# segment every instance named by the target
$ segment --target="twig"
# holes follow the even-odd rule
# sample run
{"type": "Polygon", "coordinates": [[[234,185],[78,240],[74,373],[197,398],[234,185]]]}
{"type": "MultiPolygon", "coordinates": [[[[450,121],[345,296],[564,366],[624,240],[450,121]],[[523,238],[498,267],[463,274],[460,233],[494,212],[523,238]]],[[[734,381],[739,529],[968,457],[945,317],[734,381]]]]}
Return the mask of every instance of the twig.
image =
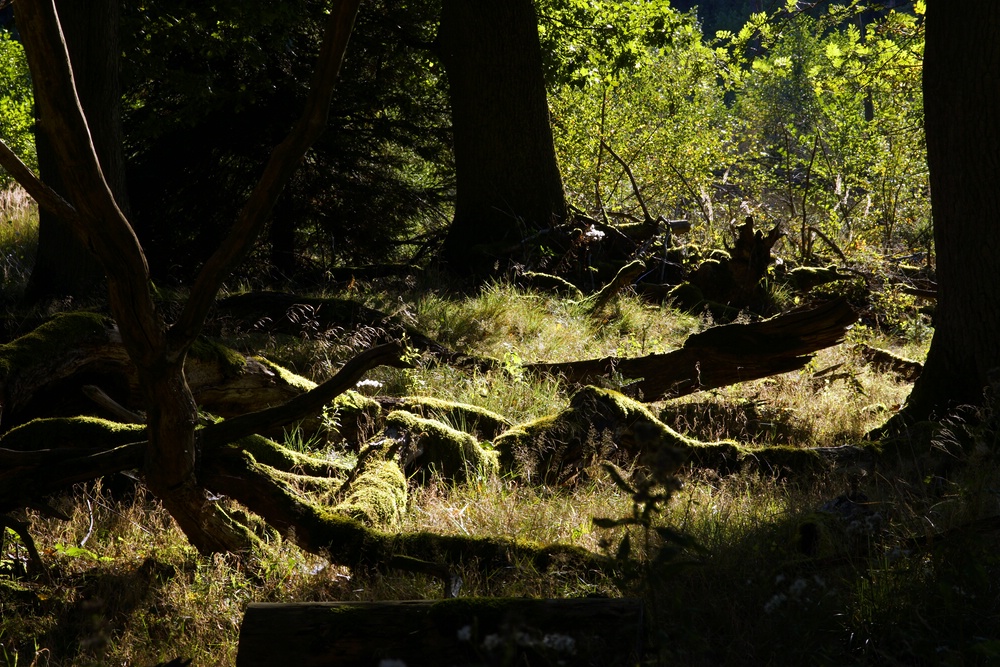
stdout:
{"type": "Polygon", "coordinates": [[[643,212],[646,224],[655,224],[655,221],[650,214],[643,198],[636,180],[628,164],[602,139],[601,146],[622,166],[628,177],[632,186],[633,191],[638,201],[643,212]]]}

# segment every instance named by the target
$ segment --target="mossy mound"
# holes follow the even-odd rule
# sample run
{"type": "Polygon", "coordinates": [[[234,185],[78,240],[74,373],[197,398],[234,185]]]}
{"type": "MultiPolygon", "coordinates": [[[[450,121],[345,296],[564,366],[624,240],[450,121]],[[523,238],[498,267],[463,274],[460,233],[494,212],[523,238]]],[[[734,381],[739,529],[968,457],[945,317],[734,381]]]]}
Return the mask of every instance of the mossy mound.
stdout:
{"type": "Polygon", "coordinates": [[[642,404],[615,391],[589,386],[580,390],[572,397],[569,407],[559,413],[513,428],[496,439],[495,446],[500,458],[501,469],[525,478],[550,484],[559,484],[575,481],[583,471],[601,461],[630,462],[641,454],[656,454],[665,449],[683,452],[698,444],[667,427],[642,404]]]}
{"type": "Polygon", "coordinates": [[[407,484],[406,479],[397,463],[393,461],[381,459],[369,459],[365,468],[351,483],[349,495],[341,502],[333,507],[333,511],[350,517],[370,526],[378,528],[393,528],[398,525],[406,508],[407,500],[407,484]]]}
{"type": "Polygon", "coordinates": [[[482,446],[472,435],[457,430],[435,420],[423,418],[405,411],[398,410],[390,413],[386,418],[384,430],[387,437],[405,443],[403,448],[404,466],[408,474],[433,472],[448,480],[462,482],[476,476],[497,474],[499,467],[497,453],[482,446]]]}

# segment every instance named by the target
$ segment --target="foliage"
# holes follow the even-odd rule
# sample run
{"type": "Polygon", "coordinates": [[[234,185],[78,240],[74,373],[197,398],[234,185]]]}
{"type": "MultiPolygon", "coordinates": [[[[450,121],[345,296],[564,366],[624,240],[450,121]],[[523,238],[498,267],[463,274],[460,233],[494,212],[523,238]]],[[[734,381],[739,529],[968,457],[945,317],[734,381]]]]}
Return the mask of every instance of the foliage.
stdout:
{"type": "Polygon", "coordinates": [[[622,166],[600,147],[603,141],[630,166],[652,215],[692,220],[696,237],[716,245],[731,238],[730,224],[749,213],[783,223],[789,235],[786,254],[807,263],[816,255],[833,253],[845,260],[864,261],[871,247],[883,253],[930,247],[929,205],[920,90],[923,22],[920,14],[831,5],[824,11],[802,12],[791,5],[772,14],[754,13],[738,32],[722,31],[714,41],[704,39],[693,16],[674,12],[663,38],[629,68],[615,68],[598,60],[609,74],[554,84],[552,102],[557,146],[572,202],[601,219],[609,213],[614,221],[643,219],[640,205],[622,166]]]}
{"type": "MultiPolygon", "coordinates": [[[[34,104],[29,71],[23,48],[6,30],[0,28],[0,139],[32,169],[37,169],[37,161],[34,144],[34,104]]],[[[0,169],[0,191],[8,188],[12,183],[12,179],[5,170],[0,169]]]]}
{"type": "MultiPolygon", "coordinates": [[[[301,109],[319,41],[325,3],[302,0],[276,7],[262,3],[149,3],[127,6],[122,35],[127,56],[125,121],[130,159],[130,190],[140,233],[158,275],[186,276],[224,236],[272,147],[281,141],[301,109]]],[[[269,237],[269,261],[288,276],[318,261],[322,267],[397,257],[395,241],[408,234],[416,220],[433,219],[442,201],[450,161],[442,90],[438,77],[428,69],[429,55],[399,35],[424,20],[434,3],[377,3],[365,5],[353,35],[327,130],[311,151],[277,208],[269,237]]]]}

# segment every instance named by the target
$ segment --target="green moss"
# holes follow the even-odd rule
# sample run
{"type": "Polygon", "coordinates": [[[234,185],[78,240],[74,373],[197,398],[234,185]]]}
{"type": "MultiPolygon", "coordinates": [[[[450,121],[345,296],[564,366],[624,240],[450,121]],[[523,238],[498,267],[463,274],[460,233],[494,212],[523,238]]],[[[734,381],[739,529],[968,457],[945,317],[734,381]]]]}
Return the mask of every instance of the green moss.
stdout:
{"type": "Polygon", "coordinates": [[[838,273],[837,265],[832,265],[825,267],[797,267],[788,272],[788,276],[797,290],[801,292],[807,292],[816,286],[841,280],[844,276],[838,273]]]}
{"type": "Polygon", "coordinates": [[[454,429],[437,421],[423,418],[405,411],[392,411],[386,418],[385,431],[390,438],[397,440],[403,439],[408,441],[407,452],[412,452],[412,461],[407,466],[407,470],[434,471],[446,479],[461,482],[472,476],[494,474],[499,470],[497,453],[485,448],[471,435],[454,429]]]}
{"type": "Polygon", "coordinates": [[[0,377],[7,378],[22,369],[36,368],[53,360],[65,357],[67,350],[74,348],[89,340],[108,340],[107,330],[114,325],[109,319],[99,314],[87,312],[72,312],[57,315],[31,332],[8,343],[0,346],[0,377]]]}
{"type": "Polygon", "coordinates": [[[346,499],[332,508],[335,511],[355,519],[369,526],[384,528],[393,528],[398,525],[407,504],[407,482],[398,465],[394,461],[378,460],[371,461],[364,471],[353,480],[350,486],[350,492],[346,499]]]}
{"type": "Polygon", "coordinates": [[[572,398],[568,407],[559,413],[514,428],[497,438],[494,444],[499,454],[501,469],[531,479],[552,483],[561,483],[574,480],[582,471],[601,461],[616,461],[629,463],[640,455],[659,455],[662,450],[683,451],[695,446],[696,442],[677,433],[661,422],[642,404],[615,391],[589,386],[577,392],[572,398]]]}
{"type": "Polygon", "coordinates": [[[280,365],[274,363],[263,357],[258,356],[253,359],[260,363],[273,372],[287,385],[299,389],[304,392],[308,391],[316,387],[316,383],[294,373],[280,365]]]}
{"type": "Polygon", "coordinates": [[[33,420],[10,430],[0,438],[0,447],[20,451],[61,448],[109,448],[147,439],[145,425],[127,424],[91,417],[72,417],[70,418],[42,418],[33,420]]]}
{"type": "Polygon", "coordinates": [[[422,417],[440,421],[466,433],[479,434],[484,438],[490,440],[511,427],[511,422],[501,415],[484,408],[468,404],[442,400],[430,397],[408,396],[402,398],[394,405],[397,409],[406,411],[422,417]]]}
{"type": "Polygon", "coordinates": [[[322,477],[341,477],[353,467],[347,461],[340,459],[327,459],[309,456],[281,446],[272,440],[259,435],[250,435],[238,441],[236,447],[251,454],[256,461],[273,468],[286,472],[293,472],[322,477]]]}
{"type": "Polygon", "coordinates": [[[341,438],[349,443],[357,444],[362,442],[377,430],[377,425],[383,409],[378,402],[353,390],[348,390],[335,398],[331,405],[334,422],[331,435],[341,438]]]}
{"type": "Polygon", "coordinates": [[[217,364],[225,378],[234,377],[238,375],[245,369],[246,359],[244,355],[218,342],[201,337],[192,344],[188,352],[188,357],[206,362],[217,364]]]}

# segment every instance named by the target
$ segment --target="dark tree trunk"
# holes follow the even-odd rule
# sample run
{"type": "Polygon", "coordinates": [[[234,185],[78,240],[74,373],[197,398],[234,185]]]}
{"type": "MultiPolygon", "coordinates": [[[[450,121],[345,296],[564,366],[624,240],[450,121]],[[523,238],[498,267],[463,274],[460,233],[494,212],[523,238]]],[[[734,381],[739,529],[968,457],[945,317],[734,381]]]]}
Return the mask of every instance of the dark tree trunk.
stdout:
{"type": "Polygon", "coordinates": [[[923,87],[927,146],[939,285],[934,336],[923,373],[917,381],[903,415],[920,420],[957,404],[982,402],[984,388],[1000,379],[992,375],[1000,366],[1000,345],[996,344],[1000,323],[1000,193],[997,183],[1000,167],[1000,40],[995,39],[1000,26],[1000,4],[986,1],[954,3],[932,0],[928,3],[923,87]]]}
{"type": "MultiPolygon", "coordinates": [[[[118,37],[119,0],[99,0],[87,3],[70,0],[58,0],[57,5],[73,70],[77,93],[88,120],[91,137],[107,182],[120,208],[127,214],[123,144],[120,111],[119,55],[118,37]]],[[[67,223],[43,207],[40,212],[38,253],[25,296],[26,303],[35,303],[49,298],[82,297],[95,294],[103,281],[104,273],[97,259],[79,242],[67,223]]],[[[43,181],[65,195],[64,183],[58,172],[58,161],[46,132],[50,124],[41,117],[36,138],[40,175],[43,181]]]]}
{"type": "Polygon", "coordinates": [[[453,119],[457,185],[455,216],[443,248],[443,257],[454,271],[484,275],[498,262],[505,263],[524,238],[564,217],[566,208],[560,173],[556,162],[544,84],[536,15],[531,0],[444,0],[438,39],[441,57],[448,75],[453,119]]]}

